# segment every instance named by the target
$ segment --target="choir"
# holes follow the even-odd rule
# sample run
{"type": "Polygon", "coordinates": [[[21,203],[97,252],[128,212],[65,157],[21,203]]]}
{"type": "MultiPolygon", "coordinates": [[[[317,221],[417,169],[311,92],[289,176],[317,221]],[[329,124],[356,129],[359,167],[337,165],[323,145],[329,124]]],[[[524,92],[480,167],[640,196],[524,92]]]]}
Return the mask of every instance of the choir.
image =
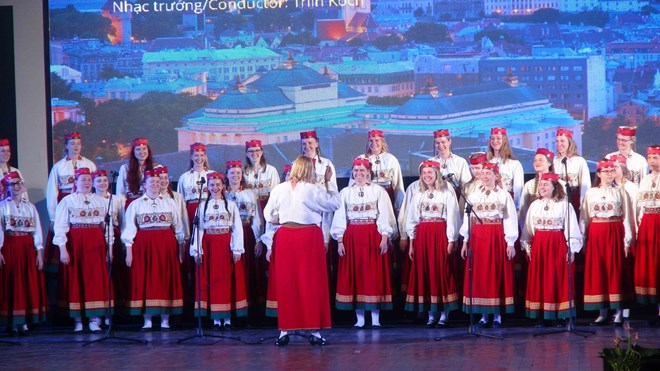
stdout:
{"type": "Polygon", "coordinates": [[[419,165],[419,179],[405,189],[399,160],[390,153],[382,130],[368,130],[366,150],[352,161],[350,184],[339,192],[333,162],[322,156],[316,131],[300,132],[301,156],[285,167],[282,180],[276,169],[265,161],[261,140],[245,142],[245,161],[227,160],[224,173],[209,170],[206,145],[195,142],[190,147],[190,169],[178,177],[177,191],[171,190],[168,167],[155,163],[146,138],[133,139],[128,163],[120,167],[115,195],[111,193],[112,178],[83,155],[80,133],[65,134],[65,157],[54,164],[47,182],[47,210],[52,225],[44,241],[36,207],[28,201],[26,186],[18,169],[10,167],[10,142],[0,138],[0,321],[12,335],[28,335],[30,325],[45,321],[48,309],[44,272],[50,263],[57,275],[57,309],[72,319],[74,331],[101,332],[103,317],[116,312],[143,316],[142,331],[153,330],[152,316],[160,316],[160,330],[170,329],[170,315],[182,314],[186,299],[195,296],[194,315],[209,318],[216,330],[229,329],[234,318],[254,319],[256,313],[277,318],[280,333],[275,344],[285,346],[292,331],[308,330],[310,345],[328,344],[319,331],[331,327],[331,300],[337,309],[355,311],[355,328],[365,327],[365,311],[371,311],[371,328],[381,327],[380,310],[393,310],[396,300],[394,242],[398,241],[404,257],[400,269],[405,310],[426,316],[428,327],[447,327],[451,310],[479,314],[478,327],[499,327],[517,303],[537,326],[562,325],[579,310],[599,312],[590,325],[623,324],[633,303],[658,307],[654,325],[660,322],[659,282],[660,246],[660,145],[649,146],[645,157],[635,152],[635,127],[619,127],[616,139],[617,150],[597,162],[593,186],[586,160],[579,156],[572,132],[561,128],[556,131],[556,153],[539,147],[534,156],[535,177],[524,184],[522,164],[513,157],[506,128],[491,128],[487,152],[475,152],[466,160],[453,153],[449,129],[433,131],[435,154],[419,165]],[[332,259],[325,259],[331,247],[337,255],[336,292],[332,292],[332,259]],[[521,264],[529,268],[517,275],[514,267],[521,264]]]}

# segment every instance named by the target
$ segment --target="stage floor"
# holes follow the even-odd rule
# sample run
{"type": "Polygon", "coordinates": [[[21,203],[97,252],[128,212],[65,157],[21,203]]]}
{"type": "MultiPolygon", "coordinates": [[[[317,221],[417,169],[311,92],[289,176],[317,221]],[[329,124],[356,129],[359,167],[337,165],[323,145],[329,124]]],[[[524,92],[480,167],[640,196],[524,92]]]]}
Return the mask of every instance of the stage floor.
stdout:
{"type": "MultiPolygon", "coordinates": [[[[10,341],[17,345],[0,343],[0,367],[4,370],[27,369],[91,369],[98,370],[121,369],[183,370],[200,369],[249,369],[253,370],[290,369],[341,370],[471,369],[480,370],[601,370],[603,361],[597,355],[605,347],[613,347],[615,336],[626,337],[626,329],[618,327],[588,327],[584,321],[578,321],[577,330],[595,330],[596,334],[585,337],[564,333],[536,337],[532,335],[554,330],[554,328],[536,328],[521,321],[500,329],[480,329],[480,333],[504,337],[502,340],[467,335],[467,321],[458,321],[447,329],[430,329],[418,324],[385,325],[379,329],[338,327],[322,332],[329,344],[323,347],[312,347],[306,337],[292,336],[290,344],[284,347],[275,347],[274,339],[278,332],[275,328],[238,328],[227,331],[204,330],[204,334],[229,336],[233,339],[197,338],[178,345],[177,340],[196,334],[193,327],[180,328],[165,332],[139,332],[139,325],[120,325],[114,336],[148,340],[146,344],[128,343],[114,339],[83,346],[83,342],[104,337],[92,334],[73,335],[70,327],[38,327],[27,337],[1,337],[0,342],[10,341]],[[459,336],[436,342],[436,337],[459,336]]],[[[647,322],[631,320],[632,332],[639,331],[639,345],[649,348],[660,348],[660,328],[648,326],[647,322]]]]}

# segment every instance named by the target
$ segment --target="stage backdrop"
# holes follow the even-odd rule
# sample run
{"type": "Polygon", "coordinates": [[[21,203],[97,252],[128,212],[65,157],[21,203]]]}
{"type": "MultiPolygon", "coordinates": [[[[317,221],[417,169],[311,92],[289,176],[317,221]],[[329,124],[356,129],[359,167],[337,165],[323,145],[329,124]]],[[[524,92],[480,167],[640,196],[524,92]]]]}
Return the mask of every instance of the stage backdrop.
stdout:
{"type": "MultiPolygon", "coordinates": [[[[553,148],[557,128],[572,129],[581,148],[584,119],[606,113],[605,62],[602,55],[577,55],[553,58],[525,56],[493,57],[491,40],[478,39],[459,50],[452,46],[459,36],[454,29],[459,22],[438,23],[438,11],[425,5],[412,10],[393,9],[397,1],[357,0],[161,0],[48,0],[52,137],[55,161],[62,156],[62,136],[76,130],[83,134],[84,154],[103,168],[115,170],[128,158],[132,138],[147,137],[158,161],[169,166],[174,179],[188,168],[188,146],[196,141],[209,145],[211,168],[222,171],[226,160],[245,159],[244,141],[258,139],[264,143],[266,160],[280,169],[300,154],[299,132],[317,130],[323,156],[333,160],[339,177],[347,177],[352,159],[366,150],[368,129],[383,130],[390,151],[398,157],[405,175],[414,175],[420,162],[434,155],[432,131],[446,127],[453,136],[453,151],[462,157],[486,148],[491,127],[506,126],[515,154],[531,174],[533,153],[539,147],[553,148]],[[545,71],[556,70],[556,80],[570,80],[573,100],[532,82],[536,64],[545,71]]],[[[614,150],[614,137],[603,139],[614,150]]]]}

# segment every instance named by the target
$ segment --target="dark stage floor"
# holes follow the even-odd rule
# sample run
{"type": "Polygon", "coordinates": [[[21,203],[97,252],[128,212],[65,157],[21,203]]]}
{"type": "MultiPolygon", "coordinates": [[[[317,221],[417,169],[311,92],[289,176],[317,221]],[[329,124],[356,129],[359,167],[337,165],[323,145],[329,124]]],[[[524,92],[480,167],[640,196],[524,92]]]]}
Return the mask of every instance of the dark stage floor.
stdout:
{"type": "MultiPolygon", "coordinates": [[[[386,324],[381,329],[357,329],[338,327],[323,332],[329,344],[323,347],[312,347],[306,337],[293,336],[289,345],[281,348],[274,345],[274,337],[278,332],[273,328],[237,328],[230,331],[215,332],[205,329],[205,334],[230,336],[235,339],[197,338],[179,345],[176,340],[195,334],[195,329],[191,327],[164,332],[155,331],[147,333],[138,332],[139,325],[120,325],[114,335],[147,340],[148,344],[131,344],[111,339],[83,347],[83,342],[103,337],[91,334],[73,335],[70,327],[38,327],[27,337],[1,337],[0,341],[11,341],[18,345],[0,343],[0,366],[1,370],[32,369],[64,370],[73,369],[99,370],[122,369],[182,370],[207,369],[239,369],[262,370],[278,369],[351,370],[465,369],[484,370],[600,370],[603,362],[597,355],[604,347],[613,347],[615,335],[626,337],[625,328],[608,326],[595,328],[586,326],[585,320],[578,321],[577,329],[595,330],[596,334],[583,337],[565,333],[536,337],[532,335],[553,330],[549,328],[536,329],[525,321],[510,321],[505,328],[479,330],[485,334],[502,336],[503,340],[471,336],[435,341],[436,337],[467,334],[466,321],[456,321],[449,329],[428,329],[422,325],[408,323],[386,324]]],[[[648,326],[645,320],[631,320],[630,324],[634,331],[639,331],[639,345],[650,348],[660,348],[660,328],[648,326]]]]}

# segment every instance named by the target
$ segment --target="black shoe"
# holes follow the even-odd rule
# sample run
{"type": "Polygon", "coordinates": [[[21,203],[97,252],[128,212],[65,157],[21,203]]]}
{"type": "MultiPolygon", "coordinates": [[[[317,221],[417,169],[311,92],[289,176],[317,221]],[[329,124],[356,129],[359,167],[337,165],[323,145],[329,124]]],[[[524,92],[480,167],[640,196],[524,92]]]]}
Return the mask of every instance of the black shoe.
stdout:
{"type": "Polygon", "coordinates": [[[278,346],[285,346],[289,343],[289,339],[290,340],[288,335],[285,335],[280,337],[275,341],[275,345],[278,346]]]}
{"type": "Polygon", "coordinates": [[[154,329],[151,327],[142,327],[140,330],[140,332],[150,332],[154,329]]]}
{"type": "Polygon", "coordinates": [[[364,325],[361,326],[355,325],[354,324],[352,328],[356,330],[360,330],[364,328],[364,325]]]}
{"type": "Polygon", "coordinates": [[[563,328],[567,326],[567,320],[565,319],[559,319],[554,322],[555,327],[559,328],[563,328]]]}
{"type": "Polygon", "coordinates": [[[538,321],[534,324],[535,329],[536,328],[541,328],[545,327],[545,322],[542,320],[538,321]]]}
{"type": "Polygon", "coordinates": [[[480,328],[486,328],[490,327],[489,324],[490,323],[485,322],[481,320],[477,322],[477,326],[480,328]]]}
{"type": "Polygon", "coordinates": [[[213,324],[212,329],[214,331],[220,331],[224,328],[219,324],[213,324]]]}
{"type": "Polygon", "coordinates": [[[310,335],[309,340],[309,341],[312,346],[317,346],[315,345],[322,346],[323,346],[327,344],[327,340],[326,339],[322,337],[318,337],[314,335],[310,335]]]}
{"type": "Polygon", "coordinates": [[[612,325],[615,327],[623,327],[623,320],[621,321],[613,321],[612,325]]]}
{"type": "Polygon", "coordinates": [[[7,332],[10,337],[14,337],[19,335],[19,331],[15,328],[11,327],[12,328],[8,327],[7,330],[7,332]]]}
{"type": "Polygon", "coordinates": [[[228,331],[232,329],[232,325],[229,323],[225,323],[223,326],[225,330],[229,330],[228,331]]]}
{"type": "Polygon", "coordinates": [[[607,319],[603,319],[599,320],[598,319],[591,322],[590,321],[590,326],[606,326],[608,322],[607,319]]]}
{"type": "Polygon", "coordinates": [[[439,328],[447,328],[448,326],[448,325],[447,321],[439,320],[436,327],[439,328]]]}
{"type": "Polygon", "coordinates": [[[436,327],[436,323],[431,321],[432,322],[428,322],[426,325],[426,327],[431,329],[436,327]]]}
{"type": "Polygon", "coordinates": [[[494,328],[501,328],[503,327],[501,322],[495,321],[493,321],[492,326],[494,328]]]}

